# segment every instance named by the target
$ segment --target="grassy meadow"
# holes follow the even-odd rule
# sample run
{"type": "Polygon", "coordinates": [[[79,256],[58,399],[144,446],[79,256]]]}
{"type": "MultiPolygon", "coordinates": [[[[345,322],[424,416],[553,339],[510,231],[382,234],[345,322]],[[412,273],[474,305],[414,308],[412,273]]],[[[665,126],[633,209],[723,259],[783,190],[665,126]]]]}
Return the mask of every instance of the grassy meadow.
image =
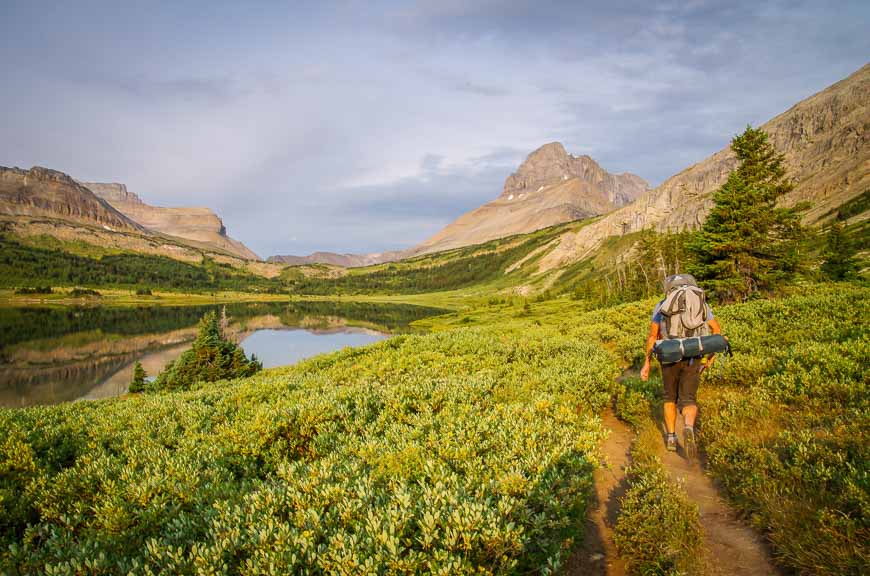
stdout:
{"type": "MultiPolygon", "coordinates": [[[[6,432],[0,448],[0,563],[8,573],[245,573],[556,573],[582,535],[585,506],[604,430],[598,414],[616,398],[619,416],[641,424],[656,396],[656,385],[615,378],[640,359],[652,300],[594,310],[584,301],[561,298],[530,303],[501,301],[418,322],[434,331],[424,335],[405,335],[368,347],[335,353],[242,380],[201,385],[192,391],[127,397],[96,402],[0,411],[0,424],[6,432]]],[[[713,472],[734,504],[771,540],[779,563],[812,574],[859,574],[866,564],[868,535],[867,366],[870,362],[866,319],[869,289],[842,284],[806,286],[785,297],[716,308],[736,351],[733,358],[720,360],[701,386],[702,440],[713,472]]],[[[675,491],[665,507],[654,461],[636,470],[621,526],[623,551],[638,569],[679,570],[688,554],[664,549],[640,531],[692,507],[675,491]]]]}

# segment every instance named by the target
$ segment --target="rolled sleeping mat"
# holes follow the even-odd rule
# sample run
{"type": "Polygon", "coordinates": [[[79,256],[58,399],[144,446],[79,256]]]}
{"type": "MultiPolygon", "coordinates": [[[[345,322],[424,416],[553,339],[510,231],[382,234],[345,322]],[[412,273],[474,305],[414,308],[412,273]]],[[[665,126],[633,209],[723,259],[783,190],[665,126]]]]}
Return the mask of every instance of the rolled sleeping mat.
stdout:
{"type": "Polygon", "coordinates": [[[657,358],[661,363],[666,364],[678,362],[686,358],[694,358],[706,355],[729,351],[728,341],[720,334],[706,336],[677,339],[670,339],[658,341],[654,347],[654,352],[657,358]]]}

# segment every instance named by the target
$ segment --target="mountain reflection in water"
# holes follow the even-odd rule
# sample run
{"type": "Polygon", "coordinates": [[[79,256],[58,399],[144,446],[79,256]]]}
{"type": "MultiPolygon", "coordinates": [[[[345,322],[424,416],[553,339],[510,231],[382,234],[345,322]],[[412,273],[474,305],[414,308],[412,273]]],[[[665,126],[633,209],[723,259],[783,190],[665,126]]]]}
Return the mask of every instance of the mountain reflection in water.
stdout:
{"type": "Polygon", "coordinates": [[[195,338],[198,320],[213,308],[227,315],[227,336],[242,344],[247,354],[255,353],[267,367],[289,364],[310,356],[350,346],[359,346],[383,339],[389,334],[408,331],[411,321],[445,312],[439,309],[408,305],[318,301],[313,302],[228,304],[216,306],[150,306],[130,307],[0,308],[0,406],[20,407],[81,399],[107,398],[125,393],[132,377],[133,365],[138,360],[150,376],[156,375],[166,364],[180,355],[195,338]]]}

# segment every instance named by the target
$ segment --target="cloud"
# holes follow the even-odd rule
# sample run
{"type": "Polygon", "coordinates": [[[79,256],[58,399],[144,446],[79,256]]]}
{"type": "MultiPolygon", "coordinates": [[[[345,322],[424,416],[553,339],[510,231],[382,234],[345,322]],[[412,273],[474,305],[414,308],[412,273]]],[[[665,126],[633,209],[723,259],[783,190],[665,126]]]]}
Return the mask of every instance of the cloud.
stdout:
{"type": "Polygon", "coordinates": [[[0,9],[0,54],[7,65],[0,91],[0,164],[48,165],[86,180],[120,181],[155,205],[209,205],[221,214],[231,234],[264,255],[318,250],[375,251],[417,243],[463,212],[499,195],[504,179],[529,152],[545,142],[561,140],[571,152],[590,154],[611,172],[632,171],[656,183],[724,146],[732,135],[748,123],[760,123],[862,66],[870,49],[870,40],[864,31],[870,10],[864,2],[842,2],[833,7],[811,2],[631,2],[589,3],[520,0],[476,2],[348,2],[267,4],[95,2],[88,3],[6,2],[0,9]]]}

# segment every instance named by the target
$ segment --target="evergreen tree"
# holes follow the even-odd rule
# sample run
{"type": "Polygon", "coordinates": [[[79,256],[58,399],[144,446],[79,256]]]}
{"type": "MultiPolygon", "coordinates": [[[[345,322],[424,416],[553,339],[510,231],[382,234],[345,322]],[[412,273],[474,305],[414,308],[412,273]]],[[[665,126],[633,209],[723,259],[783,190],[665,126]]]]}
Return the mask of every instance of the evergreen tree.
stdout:
{"type": "Polygon", "coordinates": [[[756,292],[770,290],[793,275],[799,264],[799,243],[803,236],[799,213],[804,207],[786,208],[777,206],[777,201],[794,187],[787,178],[782,155],[777,154],[764,131],[748,126],[746,130],[732,140],[731,146],[740,164],[730,173],[727,181],[714,195],[714,206],[701,229],[687,246],[693,261],[688,268],[716,296],[725,301],[745,300],[756,292]]]}
{"type": "Polygon", "coordinates": [[[145,388],[147,375],[143,367],[139,361],[136,360],[133,371],[133,377],[129,387],[129,392],[133,393],[142,392],[145,388]]]}
{"type": "Polygon", "coordinates": [[[262,369],[262,365],[254,356],[249,360],[245,355],[243,349],[225,338],[220,320],[215,312],[209,312],[201,319],[197,336],[191,348],[187,350],[178,358],[167,366],[149,387],[150,390],[170,390],[187,389],[197,382],[213,382],[218,380],[240,378],[250,376],[262,369]]]}
{"type": "Polygon", "coordinates": [[[846,280],[853,277],[858,269],[858,262],[855,256],[856,252],[854,245],[844,233],[844,226],[841,220],[837,220],[831,226],[828,232],[826,246],[824,254],[825,259],[820,269],[830,278],[834,280],[846,280]]]}

